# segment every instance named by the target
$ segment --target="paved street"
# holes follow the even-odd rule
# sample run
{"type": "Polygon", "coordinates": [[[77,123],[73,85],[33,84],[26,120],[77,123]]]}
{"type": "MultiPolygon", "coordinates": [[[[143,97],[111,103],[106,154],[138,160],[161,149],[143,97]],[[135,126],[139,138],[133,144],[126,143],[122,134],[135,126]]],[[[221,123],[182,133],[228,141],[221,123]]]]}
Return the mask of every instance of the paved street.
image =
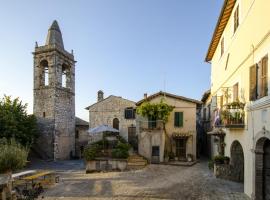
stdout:
{"type": "Polygon", "coordinates": [[[121,199],[160,199],[207,200],[211,199],[216,200],[243,200],[248,199],[243,193],[243,185],[241,184],[215,178],[207,167],[207,162],[202,162],[190,167],[185,167],[161,165],[150,165],[143,170],[124,172],[97,173],[93,174],[86,174],[81,170],[73,171],[69,170],[65,172],[61,171],[61,182],[54,187],[48,190],[43,194],[46,199],[121,199]]]}

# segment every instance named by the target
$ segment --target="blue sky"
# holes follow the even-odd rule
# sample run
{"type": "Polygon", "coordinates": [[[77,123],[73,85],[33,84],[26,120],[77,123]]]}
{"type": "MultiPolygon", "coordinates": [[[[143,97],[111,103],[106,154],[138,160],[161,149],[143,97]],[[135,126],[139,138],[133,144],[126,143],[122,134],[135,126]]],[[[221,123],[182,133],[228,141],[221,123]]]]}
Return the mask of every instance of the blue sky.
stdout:
{"type": "Polygon", "coordinates": [[[29,113],[32,113],[33,96],[32,92],[33,86],[33,58],[31,53],[34,49],[35,41],[40,45],[44,45],[48,29],[54,19],[58,21],[63,37],[65,48],[68,51],[74,50],[74,54],[77,61],[76,68],[76,115],[88,121],[88,113],[84,108],[91,104],[96,102],[97,91],[102,89],[106,96],[113,94],[135,101],[139,101],[145,93],[151,94],[165,89],[167,92],[192,98],[200,99],[204,91],[210,87],[210,65],[204,62],[205,57],[223,1],[219,0],[138,0],[78,0],[74,1],[60,0],[30,0],[24,1],[18,0],[0,1],[0,61],[0,97],[4,94],[20,97],[24,102],[29,104],[29,113]]]}

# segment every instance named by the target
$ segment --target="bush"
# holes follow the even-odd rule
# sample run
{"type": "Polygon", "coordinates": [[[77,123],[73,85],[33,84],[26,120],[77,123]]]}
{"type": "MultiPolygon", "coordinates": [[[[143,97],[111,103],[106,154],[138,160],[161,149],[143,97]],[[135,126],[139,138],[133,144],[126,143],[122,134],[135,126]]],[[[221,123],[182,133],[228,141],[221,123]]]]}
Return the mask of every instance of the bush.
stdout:
{"type": "Polygon", "coordinates": [[[128,158],[129,154],[128,152],[130,147],[130,145],[128,144],[123,143],[119,141],[115,149],[112,150],[112,157],[115,158],[122,158],[124,159],[128,158]]]}
{"type": "Polygon", "coordinates": [[[98,149],[99,149],[98,145],[93,145],[86,147],[83,152],[83,157],[84,157],[86,161],[90,161],[95,159],[97,154],[98,149]]]}
{"type": "Polygon", "coordinates": [[[218,156],[215,156],[213,160],[215,162],[213,163],[220,164],[224,164],[224,161],[225,157],[221,155],[216,155],[218,156]]]}
{"type": "Polygon", "coordinates": [[[9,141],[5,138],[0,140],[0,173],[6,172],[12,170],[10,171],[14,171],[22,168],[26,165],[28,154],[28,149],[24,147],[20,144],[16,142],[13,138],[9,141]]]}

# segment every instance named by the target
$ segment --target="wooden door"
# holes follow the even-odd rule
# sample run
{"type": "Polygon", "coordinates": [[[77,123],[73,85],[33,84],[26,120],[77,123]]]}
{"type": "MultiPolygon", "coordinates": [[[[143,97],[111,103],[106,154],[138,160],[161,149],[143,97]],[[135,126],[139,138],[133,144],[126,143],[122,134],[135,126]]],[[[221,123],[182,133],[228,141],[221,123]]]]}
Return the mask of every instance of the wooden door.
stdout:
{"type": "Polygon", "coordinates": [[[264,145],[264,149],[263,170],[263,194],[264,200],[269,200],[270,198],[270,140],[267,140],[264,145]]]}
{"type": "Polygon", "coordinates": [[[182,139],[176,139],[176,158],[177,156],[179,160],[185,160],[186,158],[186,139],[184,138],[180,138],[182,139]]]}

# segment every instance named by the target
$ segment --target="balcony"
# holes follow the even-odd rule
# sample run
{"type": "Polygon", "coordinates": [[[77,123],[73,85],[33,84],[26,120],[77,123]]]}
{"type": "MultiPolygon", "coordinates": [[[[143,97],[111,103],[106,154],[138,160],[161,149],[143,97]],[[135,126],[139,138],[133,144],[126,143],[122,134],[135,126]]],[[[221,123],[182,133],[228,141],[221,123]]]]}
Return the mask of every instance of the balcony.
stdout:
{"type": "Polygon", "coordinates": [[[220,115],[221,123],[216,127],[223,127],[231,129],[241,129],[245,128],[245,112],[244,110],[245,104],[240,102],[233,102],[228,104],[223,107],[220,113],[221,117],[220,115]]]}
{"type": "Polygon", "coordinates": [[[152,121],[148,120],[144,120],[146,121],[138,121],[138,123],[137,121],[140,132],[145,131],[163,130],[164,125],[162,120],[156,120],[152,121]]]}

